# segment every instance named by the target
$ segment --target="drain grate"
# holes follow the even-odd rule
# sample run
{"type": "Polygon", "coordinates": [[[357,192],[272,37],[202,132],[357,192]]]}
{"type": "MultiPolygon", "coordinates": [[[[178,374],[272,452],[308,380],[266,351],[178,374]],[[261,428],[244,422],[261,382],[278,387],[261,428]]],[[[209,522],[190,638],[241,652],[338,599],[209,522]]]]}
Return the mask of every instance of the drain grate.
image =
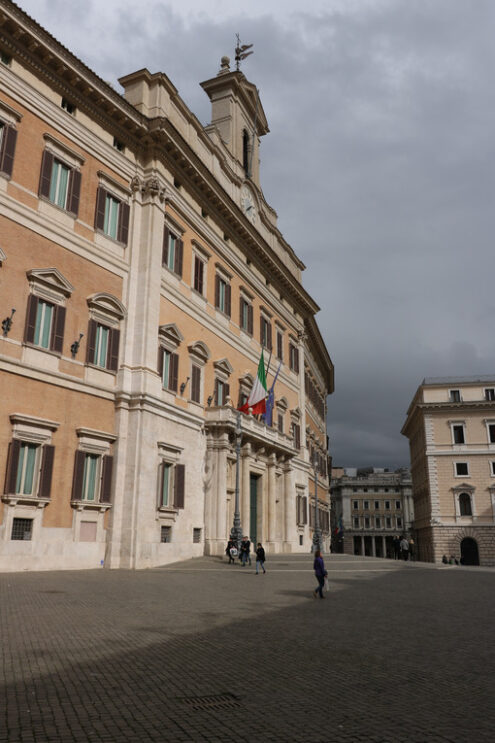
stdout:
{"type": "Polygon", "coordinates": [[[234,695],[229,693],[209,696],[178,697],[177,701],[192,709],[199,710],[218,710],[230,708],[236,708],[241,706],[239,698],[234,695]]]}

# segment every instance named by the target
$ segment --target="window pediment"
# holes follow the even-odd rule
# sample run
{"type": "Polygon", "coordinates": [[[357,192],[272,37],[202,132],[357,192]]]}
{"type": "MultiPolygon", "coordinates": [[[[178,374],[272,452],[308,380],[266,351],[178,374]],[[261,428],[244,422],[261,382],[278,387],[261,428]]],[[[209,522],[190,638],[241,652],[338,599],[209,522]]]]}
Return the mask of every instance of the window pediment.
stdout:
{"type": "Polygon", "coordinates": [[[211,355],[209,350],[207,346],[202,341],[198,341],[189,345],[188,348],[189,354],[197,359],[203,363],[206,363],[209,359],[211,355]]]}
{"type": "Polygon", "coordinates": [[[228,376],[230,376],[234,370],[228,359],[225,358],[220,360],[213,362],[213,365],[216,371],[222,372],[228,376]]]}
{"type": "Polygon", "coordinates": [[[472,485],[466,483],[462,483],[462,484],[455,486],[450,489],[455,493],[459,493],[466,492],[470,494],[474,493],[475,489],[472,485]]]}
{"type": "Polygon", "coordinates": [[[184,337],[175,323],[168,323],[170,324],[163,325],[159,327],[159,338],[163,341],[167,341],[177,347],[184,339],[184,337]]]}
{"type": "Polygon", "coordinates": [[[293,409],[290,411],[291,415],[294,420],[300,420],[301,416],[301,412],[298,406],[294,409],[293,409]]]}
{"type": "Polygon", "coordinates": [[[96,320],[103,316],[104,321],[109,319],[115,323],[124,318],[126,314],[126,309],[117,297],[105,292],[99,292],[87,298],[87,303],[92,315],[96,320]]]}
{"type": "Polygon", "coordinates": [[[45,269],[32,269],[26,272],[27,277],[30,285],[36,292],[44,295],[48,295],[48,298],[60,301],[64,298],[69,298],[74,290],[72,285],[62,274],[57,268],[47,268],[45,269]]]}
{"type": "Polygon", "coordinates": [[[281,397],[276,403],[277,407],[281,412],[285,412],[287,410],[288,406],[288,402],[286,398],[285,397],[281,397]]]}

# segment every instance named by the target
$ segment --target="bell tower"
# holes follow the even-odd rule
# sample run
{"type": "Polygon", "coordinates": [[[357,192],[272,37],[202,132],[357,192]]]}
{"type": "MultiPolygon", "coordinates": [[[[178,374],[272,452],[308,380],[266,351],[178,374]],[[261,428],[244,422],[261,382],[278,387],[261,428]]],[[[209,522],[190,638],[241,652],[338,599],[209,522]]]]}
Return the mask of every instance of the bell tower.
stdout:
{"type": "Polygon", "coordinates": [[[260,186],[259,150],[260,138],[270,131],[256,86],[248,81],[240,70],[230,71],[230,58],[225,56],[221,58],[221,67],[216,77],[202,82],[201,86],[210,98],[212,105],[211,126],[216,127],[224,144],[243,170],[245,177],[253,182],[256,186],[260,186]]]}

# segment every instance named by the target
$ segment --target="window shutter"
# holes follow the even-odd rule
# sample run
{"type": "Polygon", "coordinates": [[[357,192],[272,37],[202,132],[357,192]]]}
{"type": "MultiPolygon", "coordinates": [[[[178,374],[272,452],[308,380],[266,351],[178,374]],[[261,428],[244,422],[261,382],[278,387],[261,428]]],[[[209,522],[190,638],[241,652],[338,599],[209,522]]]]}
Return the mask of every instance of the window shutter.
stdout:
{"type": "Polygon", "coordinates": [[[185,494],[184,496],[185,486],[185,465],[181,464],[176,464],[174,470],[174,507],[180,509],[184,508],[185,494]]]}
{"type": "Polygon", "coordinates": [[[296,523],[299,524],[301,523],[301,496],[298,495],[296,498],[296,523]]]}
{"type": "Polygon", "coordinates": [[[200,393],[201,375],[201,371],[200,367],[193,365],[192,368],[191,391],[191,400],[195,402],[200,402],[200,393]]]}
{"type": "Polygon", "coordinates": [[[49,499],[50,497],[52,474],[53,468],[54,453],[55,447],[51,445],[44,445],[42,448],[42,456],[39,491],[38,495],[41,498],[49,499]]]}
{"type": "Polygon", "coordinates": [[[102,231],[104,230],[105,212],[106,199],[107,193],[105,189],[100,185],[97,190],[96,206],[95,215],[95,228],[102,231]]]}
{"type": "Polygon", "coordinates": [[[67,202],[68,206],[68,211],[77,217],[79,206],[81,182],[82,176],[80,170],[72,169],[70,174],[69,189],[67,202]]]}
{"type": "Polygon", "coordinates": [[[174,269],[175,273],[182,278],[183,266],[183,240],[177,239],[176,241],[174,263],[175,261],[174,269]]]}
{"type": "Polygon", "coordinates": [[[112,328],[110,331],[110,342],[108,352],[108,361],[107,365],[108,369],[113,371],[117,371],[118,367],[120,333],[119,329],[112,328]]]}
{"type": "Polygon", "coordinates": [[[294,426],[294,441],[296,449],[300,449],[300,427],[297,423],[294,426]]]}
{"type": "Polygon", "coordinates": [[[170,368],[169,389],[172,391],[177,392],[178,386],[178,370],[179,356],[175,353],[170,353],[170,368]]]}
{"type": "Polygon", "coordinates": [[[264,342],[264,325],[265,321],[263,317],[261,315],[260,318],[260,343],[262,347],[264,345],[263,340],[264,342]]]}
{"type": "Polygon", "coordinates": [[[44,150],[42,159],[40,180],[39,189],[39,196],[49,198],[50,190],[50,185],[53,163],[54,157],[48,150],[44,150]]]}
{"type": "Polygon", "coordinates": [[[86,455],[84,451],[77,450],[75,454],[73,476],[71,500],[81,500],[83,487],[85,461],[86,455]]]}
{"type": "Polygon", "coordinates": [[[32,294],[29,294],[28,301],[26,317],[25,333],[24,340],[29,343],[34,343],[35,330],[36,324],[36,318],[39,298],[32,294]]]}
{"type": "Polygon", "coordinates": [[[267,323],[268,348],[271,352],[272,348],[272,327],[270,322],[267,323]]]}
{"type": "Polygon", "coordinates": [[[215,378],[214,389],[214,405],[218,407],[219,393],[219,380],[215,378]]]}
{"type": "Polygon", "coordinates": [[[3,146],[0,151],[0,172],[1,172],[8,176],[12,176],[14,156],[17,136],[17,130],[11,126],[5,125],[4,127],[3,146]]]}
{"type": "Polygon", "coordinates": [[[307,524],[307,497],[304,497],[303,500],[303,523],[306,524],[307,524]]]}
{"type": "Polygon", "coordinates": [[[97,322],[91,319],[89,322],[88,327],[87,351],[86,356],[86,363],[94,363],[95,352],[96,348],[96,342],[97,322]]]}
{"type": "Polygon", "coordinates": [[[162,265],[168,265],[168,258],[169,236],[169,230],[166,224],[164,226],[163,240],[162,247],[162,265]]]}
{"type": "Polygon", "coordinates": [[[100,502],[105,503],[111,503],[111,497],[112,476],[113,468],[113,456],[106,455],[102,457],[102,471],[100,495],[100,502]]]}
{"type": "Polygon", "coordinates": [[[283,337],[282,335],[279,331],[277,334],[277,357],[280,359],[284,358],[283,357],[283,337]]]}
{"type": "Polygon", "coordinates": [[[248,333],[253,336],[253,307],[252,305],[248,305],[248,333]]]}
{"type": "Polygon", "coordinates": [[[117,240],[127,246],[128,241],[129,223],[130,212],[130,208],[129,204],[124,202],[120,202],[119,209],[118,225],[117,234],[117,240]]]}
{"type": "Polygon", "coordinates": [[[14,438],[9,444],[7,460],[6,476],[5,481],[4,492],[7,494],[15,494],[17,476],[17,472],[21,442],[14,438]]]}
{"type": "Polygon", "coordinates": [[[225,289],[225,312],[228,317],[232,316],[231,315],[231,285],[227,283],[225,289]]]}
{"type": "Polygon", "coordinates": [[[220,278],[217,274],[215,277],[215,307],[219,309],[220,299],[220,278]]]}
{"type": "Polygon", "coordinates": [[[54,307],[55,316],[52,330],[51,349],[56,352],[62,353],[66,312],[66,308],[62,306],[56,305],[54,307]]]}
{"type": "Polygon", "coordinates": [[[158,351],[158,356],[157,365],[158,373],[161,379],[163,376],[163,372],[164,360],[163,358],[164,354],[164,350],[162,346],[159,346],[158,351]]]}
{"type": "Polygon", "coordinates": [[[244,305],[246,304],[244,299],[241,296],[239,305],[240,309],[239,314],[239,327],[243,329],[243,313],[244,305]]]}

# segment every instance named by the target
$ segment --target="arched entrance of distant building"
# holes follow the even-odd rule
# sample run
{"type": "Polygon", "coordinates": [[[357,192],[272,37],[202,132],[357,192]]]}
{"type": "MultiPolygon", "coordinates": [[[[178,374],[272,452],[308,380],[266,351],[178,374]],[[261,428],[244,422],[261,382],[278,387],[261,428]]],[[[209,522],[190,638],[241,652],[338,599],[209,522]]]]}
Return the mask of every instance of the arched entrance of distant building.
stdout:
{"type": "Polygon", "coordinates": [[[466,565],[479,565],[479,554],[477,542],[473,538],[467,537],[461,541],[461,564],[466,565]]]}

